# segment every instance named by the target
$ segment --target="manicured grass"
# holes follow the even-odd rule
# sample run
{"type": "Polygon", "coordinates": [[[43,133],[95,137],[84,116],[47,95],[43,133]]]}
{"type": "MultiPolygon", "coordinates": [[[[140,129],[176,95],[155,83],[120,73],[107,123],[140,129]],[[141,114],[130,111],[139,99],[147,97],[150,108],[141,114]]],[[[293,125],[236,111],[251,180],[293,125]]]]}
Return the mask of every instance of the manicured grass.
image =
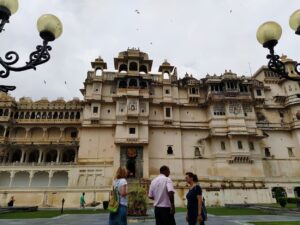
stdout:
{"type": "Polygon", "coordinates": [[[248,222],[255,225],[300,225],[300,221],[296,222],[290,222],[292,221],[287,222],[283,221],[278,221],[280,222],[248,222]]]}
{"type": "MultiPolygon", "coordinates": [[[[232,216],[237,215],[270,215],[270,213],[255,209],[243,208],[235,208],[217,207],[208,207],[207,209],[209,214],[211,214],[219,216],[223,216],[232,215],[232,216]]],[[[176,210],[177,214],[179,212],[185,212],[188,210],[185,208],[177,207],[176,210]]]]}
{"type": "Polygon", "coordinates": [[[183,207],[176,207],[176,213],[185,212],[187,212],[187,208],[183,207]]]}
{"type": "Polygon", "coordinates": [[[285,209],[283,208],[292,209],[296,209],[297,208],[296,204],[294,204],[288,203],[284,208],[282,207],[278,204],[274,203],[275,204],[264,204],[264,206],[273,207],[274,208],[278,208],[285,209]]]}
{"type": "MultiPolygon", "coordinates": [[[[0,214],[0,219],[24,219],[43,218],[50,218],[54,217],[59,216],[61,215],[60,211],[54,210],[38,210],[40,211],[30,212],[14,212],[10,213],[0,214]]],[[[96,209],[98,210],[64,210],[64,214],[93,214],[105,213],[109,212],[101,209],[96,209]]]]}
{"type": "Polygon", "coordinates": [[[211,214],[219,216],[228,216],[230,215],[235,216],[242,215],[269,215],[272,214],[261,210],[246,208],[235,208],[217,207],[213,208],[213,207],[207,209],[209,214],[211,214]]]}

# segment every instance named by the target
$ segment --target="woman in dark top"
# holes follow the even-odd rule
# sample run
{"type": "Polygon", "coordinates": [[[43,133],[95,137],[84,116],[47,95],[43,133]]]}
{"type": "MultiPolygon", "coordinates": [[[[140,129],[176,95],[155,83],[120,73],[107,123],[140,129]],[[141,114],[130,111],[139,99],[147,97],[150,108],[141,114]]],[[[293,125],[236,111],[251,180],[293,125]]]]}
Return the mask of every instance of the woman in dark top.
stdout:
{"type": "Polygon", "coordinates": [[[186,174],[186,182],[190,185],[190,189],[186,196],[187,202],[187,210],[186,221],[187,221],[189,225],[195,225],[199,222],[200,225],[204,225],[204,219],[203,221],[204,216],[202,212],[202,202],[203,200],[202,195],[202,191],[201,187],[197,184],[198,180],[197,175],[194,174],[190,172],[189,172],[187,173],[186,174]]]}

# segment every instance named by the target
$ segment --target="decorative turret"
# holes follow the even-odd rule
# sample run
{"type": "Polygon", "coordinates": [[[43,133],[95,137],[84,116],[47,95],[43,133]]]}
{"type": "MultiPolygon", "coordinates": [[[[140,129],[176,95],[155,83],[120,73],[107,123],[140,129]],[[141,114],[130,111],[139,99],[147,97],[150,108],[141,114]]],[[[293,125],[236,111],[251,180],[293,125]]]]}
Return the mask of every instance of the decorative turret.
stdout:
{"type": "Polygon", "coordinates": [[[121,74],[121,72],[125,73],[132,72],[130,73],[135,72],[148,74],[148,72],[152,70],[151,69],[153,61],[149,59],[148,54],[140,51],[139,49],[133,48],[128,48],[128,50],[123,52],[120,52],[117,58],[114,58],[114,63],[115,69],[119,71],[121,74]]]}
{"type": "Polygon", "coordinates": [[[107,63],[105,62],[104,61],[101,57],[100,55],[99,57],[94,60],[96,61],[91,62],[91,65],[94,70],[96,75],[100,75],[101,76],[104,69],[107,69],[107,63]]]}
{"type": "Polygon", "coordinates": [[[159,67],[159,72],[161,72],[164,77],[164,79],[170,79],[171,74],[174,68],[174,66],[170,66],[172,65],[165,59],[165,60],[159,67]],[[166,77],[168,74],[168,78],[166,77]]]}

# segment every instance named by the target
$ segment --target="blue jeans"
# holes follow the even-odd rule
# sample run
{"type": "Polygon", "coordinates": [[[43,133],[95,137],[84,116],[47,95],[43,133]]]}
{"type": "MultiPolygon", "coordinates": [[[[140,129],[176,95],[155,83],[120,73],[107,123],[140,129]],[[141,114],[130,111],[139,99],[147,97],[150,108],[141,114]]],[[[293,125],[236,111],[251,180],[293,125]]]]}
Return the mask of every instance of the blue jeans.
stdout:
{"type": "Polygon", "coordinates": [[[109,225],[127,225],[127,206],[122,205],[120,204],[118,209],[116,213],[110,213],[109,218],[109,225]]]}

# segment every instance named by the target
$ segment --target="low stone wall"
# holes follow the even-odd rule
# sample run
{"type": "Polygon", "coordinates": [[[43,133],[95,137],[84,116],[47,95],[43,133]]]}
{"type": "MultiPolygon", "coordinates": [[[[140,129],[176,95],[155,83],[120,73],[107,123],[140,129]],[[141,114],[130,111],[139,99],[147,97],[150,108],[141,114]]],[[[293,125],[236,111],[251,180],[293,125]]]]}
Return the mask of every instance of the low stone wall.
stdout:
{"type": "Polygon", "coordinates": [[[61,207],[62,203],[62,199],[65,199],[64,207],[79,207],[79,199],[82,193],[85,192],[85,200],[87,204],[94,202],[102,202],[108,199],[108,190],[94,190],[96,191],[90,190],[49,190],[45,191],[39,190],[30,191],[22,190],[12,190],[14,189],[4,192],[0,192],[0,207],[6,207],[9,200],[11,196],[14,196],[15,200],[14,206],[28,206],[51,207],[61,207]]]}

